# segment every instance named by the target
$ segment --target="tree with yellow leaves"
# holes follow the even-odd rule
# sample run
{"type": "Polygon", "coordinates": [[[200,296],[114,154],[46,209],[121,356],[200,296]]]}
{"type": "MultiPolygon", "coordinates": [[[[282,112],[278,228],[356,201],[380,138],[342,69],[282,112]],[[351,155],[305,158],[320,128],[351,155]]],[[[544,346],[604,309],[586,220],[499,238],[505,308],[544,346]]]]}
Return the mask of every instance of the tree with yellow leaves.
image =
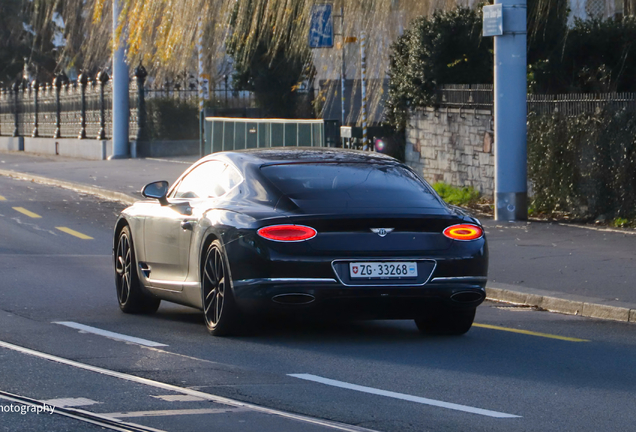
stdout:
{"type": "MultiPolygon", "coordinates": [[[[233,11],[244,3],[233,0],[120,0],[122,11],[118,28],[127,44],[129,62],[133,65],[143,62],[151,75],[158,78],[173,77],[186,71],[196,71],[195,47],[199,25],[203,26],[204,69],[212,76],[212,85],[231,70],[226,50],[229,41],[240,41],[240,62],[246,63],[251,56],[259,55],[265,48],[270,59],[281,52],[291,55],[307,52],[308,20],[314,0],[250,0],[250,8],[259,13],[239,13],[231,26],[233,11]]],[[[335,12],[344,7],[344,28],[340,28],[339,19],[334,22],[336,32],[349,37],[359,36],[363,30],[367,35],[367,75],[379,82],[387,76],[391,45],[415,18],[430,14],[436,10],[465,6],[478,7],[477,0],[333,0],[335,12]]],[[[54,12],[61,12],[66,23],[67,53],[64,61],[85,69],[101,68],[108,64],[111,51],[111,14],[112,0],[22,0],[39,5],[40,22],[46,22],[54,12]]],[[[542,30],[541,23],[546,22],[553,10],[569,0],[528,0],[529,37],[549,39],[550,35],[542,30]]],[[[336,46],[332,49],[312,50],[312,60],[317,72],[317,79],[339,79],[341,63],[340,37],[336,37],[336,46]]],[[[359,75],[357,45],[345,46],[351,59],[347,73],[350,79],[359,75]]],[[[370,108],[377,106],[381,97],[381,88],[370,88],[370,108]]],[[[624,13],[633,13],[636,9],[636,0],[624,0],[624,13]]]]}

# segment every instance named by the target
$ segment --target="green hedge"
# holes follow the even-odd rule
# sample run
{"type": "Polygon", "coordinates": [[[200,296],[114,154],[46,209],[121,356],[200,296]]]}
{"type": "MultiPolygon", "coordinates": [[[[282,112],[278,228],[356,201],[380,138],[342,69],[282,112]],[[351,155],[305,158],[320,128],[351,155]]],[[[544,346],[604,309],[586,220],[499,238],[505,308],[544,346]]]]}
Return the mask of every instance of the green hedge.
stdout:
{"type": "Polygon", "coordinates": [[[405,32],[393,45],[389,69],[389,87],[388,98],[385,106],[386,120],[395,130],[404,130],[408,117],[409,110],[419,107],[437,105],[436,90],[442,84],[459,84],[492,83],[493,69],[492,38],[481,38],[482,22],[481,11],[464,7],[459,7],[448,11],[436,11],[432,15],[417,18],[405,32]]]}
{"type": "Polygon", "coordinates": [[[529,177],[533,186],[533,197],[531,205],[534,210],[545,213],[564,212],[580,218],[595,218],[602,215],[608,219],[619,218],[634,218],[636,214],[636,111],[609,109],[593,115],[586,114],[575,117],[566,117],[558,115],[544,116],[530,115],[528,125],[528,163],[529,177]]]}
{"type": "Polygon", "coordinates": [[[190,140],[199,138],[199,115],[197,101],[189,101],[171,98],[153,98],[146,101],[149,135],[152,140],[190,140]]]}

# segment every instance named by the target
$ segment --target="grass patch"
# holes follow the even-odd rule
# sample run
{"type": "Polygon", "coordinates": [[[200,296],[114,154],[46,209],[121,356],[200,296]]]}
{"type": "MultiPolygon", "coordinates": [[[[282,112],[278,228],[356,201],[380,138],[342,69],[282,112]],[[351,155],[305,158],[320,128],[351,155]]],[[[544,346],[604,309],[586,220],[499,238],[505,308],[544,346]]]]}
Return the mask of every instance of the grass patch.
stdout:
{"type": "Polygon", "coordinates": [[[463,206],[470,206],[474,205],[479,201],[480,193],[472,187],[467,187],[459,188],[440,182],[439,182],[432,185],[436,192],[441,196],[443,200],[452,205],[463,206]]]}
{"type": "Polygon", "coordinates": [[[612,226],[620,228],[628,227],[632,225],[631,221],[627,219],[618,217],[614,219],[611,223],[612,226]]]}

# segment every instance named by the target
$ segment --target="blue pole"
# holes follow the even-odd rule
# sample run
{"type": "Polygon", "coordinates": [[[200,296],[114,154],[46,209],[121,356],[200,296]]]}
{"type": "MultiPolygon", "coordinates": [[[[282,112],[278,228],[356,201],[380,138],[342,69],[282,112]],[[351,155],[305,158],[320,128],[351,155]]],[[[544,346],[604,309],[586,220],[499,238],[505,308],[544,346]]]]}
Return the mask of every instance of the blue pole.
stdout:
{"type": "Polygon", "coordinates": [[[495,61],[494,86],[495,146],[495,219],[513,221],[527,220],[527,73],[526,0],[495,0],[495,4],[503,4],[503,35],[495,37],[494,43],[495,61]]]}
{"type": "MultiPolygon", "coordinates": [[[[121,40],[117,42],[118,47],[113,56],[113,87],[112,112],[113,126],[112,135],[113,143],[112,154],[108,159],[117,159],[129,157],[129,76],[127,64],[125,62],[125,41],[121,40]]],[[[118,24],[121,5],[121,0],[113,0],[113,43],[116,43],[115,37],[118,24]]]]}

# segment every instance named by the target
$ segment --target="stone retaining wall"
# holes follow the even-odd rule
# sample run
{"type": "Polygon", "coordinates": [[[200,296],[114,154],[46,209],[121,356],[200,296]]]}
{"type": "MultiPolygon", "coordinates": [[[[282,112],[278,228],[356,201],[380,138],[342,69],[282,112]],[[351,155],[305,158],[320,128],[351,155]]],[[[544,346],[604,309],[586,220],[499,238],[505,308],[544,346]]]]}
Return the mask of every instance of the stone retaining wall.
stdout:
{"type": "Polygon", "coordinates": [[[418,172],[430,183],[443,182],[458,187],[472,186],[484,196],[492,198],[494,193],[494,145],[492,121],[492,112],[488,110],[433,109],[433,107],[413,112],[407,127],[405,157],[406,163],[418,172]]]}

